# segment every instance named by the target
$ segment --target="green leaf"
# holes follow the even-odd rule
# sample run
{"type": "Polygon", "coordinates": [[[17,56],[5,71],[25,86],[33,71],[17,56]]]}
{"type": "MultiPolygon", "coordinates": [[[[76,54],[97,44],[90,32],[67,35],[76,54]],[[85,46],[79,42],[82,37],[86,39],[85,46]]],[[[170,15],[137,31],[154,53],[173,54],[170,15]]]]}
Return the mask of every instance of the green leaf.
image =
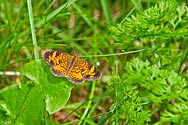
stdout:
{"type": "Polygon", "coordinates": [[[3,100],[1,100],[1,104],[0,105],[2,110],[3,108],[5,112],[6,112],[4,116],[1,114],[1,123],[6,124],[11,124],[18,125],[22,124],[33,125],[33,123],[38,124],[44,124],[43,118],[44,114],[44,103],[42,100],[42,91],[40,91],[39,85],[35,85],[37,86],[22,84],[24,85],[19,86],[15,85],[10,86],[0,91],[0,95],[2,96],[3,100]]]}
{"type": "Polygon", "coordinates": [[[38,83],[39,85],[40,81],[40,80],[44,80],[46,81],[45,77],[46,73],[45,74],[41,66],[41,62],[40,60],[38,61],[34,61],[27,64],[23,67],[22,71],[23,75],[24,75],[36,83],[38,83]]]}
{"type": "Polygon", "coordinates": [[[4,124],[12,124],[16,125],[25,124],[29,125],[38,124],[38,125],[47,123],[46,122],[46,111],[48,111],[50,115],[59,110],[66,104],[70,96],[71,90],[73,86],[73,85],[69,83],[68,84],[66,79],[62,78],[55,77],[51,74],[50,69],[44,61],[38,60],[39,61],[34,61],[27,64],[26,64],[22,70],[23,75],[24,75],[30,79],[31,79],[31,81],[27,81],[24,83],[19,84],[21,85],[13,85],[5,88],[0,91],[1,100],[0,103],[0,113],[1,123],[4,124]]]}
{"type": "Polygon", "coordinates": [[[66,81],[69,81],[64,78],[54,77],[50,71],[50,67],[45,63],[40,60],[38,61],[34,61],[29,63],[25,65],[22,71],[22,73],[32,80],[41,85],[41,89],[42,89],[46,104],[46,110],[51,114],[58,111],[59,110],[66,104],[70,96],[71,90],[73,86],[71,82],[71,84],[66,81]]]}
{"type": "Polygon", "coordinates": [[[45,101],[46,103],[46,110],[50,113],[48,114],[52,114],[56,112],[61,109],[62,109],[62,108],[67,102],[70,96],[71,88],[64,83],[66,82],[62,82],[57,85],[56,84],[48,85],[46,88],[46,92],[47,90],[46,95],[45,101]]]}

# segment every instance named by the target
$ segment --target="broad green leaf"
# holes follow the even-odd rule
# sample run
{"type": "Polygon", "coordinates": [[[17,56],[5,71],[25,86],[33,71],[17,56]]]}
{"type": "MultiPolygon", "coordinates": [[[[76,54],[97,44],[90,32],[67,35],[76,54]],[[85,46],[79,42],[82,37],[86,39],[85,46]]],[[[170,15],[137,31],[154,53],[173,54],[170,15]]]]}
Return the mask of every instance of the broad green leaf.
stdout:
{"type": "Polygon", "coordinates": [[[38,88],[40,88],[39,85],[34,86],[32,85],[30,85],[24,84],[20,86],[14,85],[10,86],[0,91],[0,95],[2,96],[1,105],[0,103],[1,109],[5,108],[4,109],[6,115],[2,118],[1,119],[1,123],[4,124],[11,124],[16,125],[25,124],[29,125],[38,124],[44,124],[43,118],[44,116],[44,103],[42,99],[42,91],[38,88]]]}
{"type": "Polygon", "coordinates": [[[45,97],[46,106],[46,110],[51,114],[52,114],[56,112],[61,109],[62,109],[62,108],[66,103],[68,100],[70,96],[70,89],[72,89],[67,86],[66,85],[64,82],[62,82],[57,85],[48,85],[46,89],[47,89],[46,98],[45,97]]]}
{"type": "Polygon", "coordinates": [[[19,125],[21,124],[26,125],[24,124],[31,125],[38,125],[43,124],[47,121],[45,119],[46,111],[47,111],[51,114],[61,109],[67,102],[70,96],[70,93],[73,86],[72,84],[66,82],[67,80],[63,78],[61,78],[55,77],[51,74],[50,69],[45,63],[40,60],[36,61],[34,61],[27,64],[26,64],[22,70],[23,75],[24,75],[30,79],[32,81],[28,81],[19,85],[14,85],[7,87],[0,91],[0,96],[1,94],[2,99],[0,102],[0,113],[1,123],[4,124],[10,124],[19,125]]]}
{"type": "Polygon", "coordinates": [[[46,104],[46,110],[51,114],[61,109],[67,102],[70,96],[70,93],[73,85],[69,83],[66,82],[68,81],[64,78],[55,77],[51,74],[50,69],[50,67],[45,63],[40,60],[38,61],[34,61],[27,64],[23,69],[22,73],[32,80],[41,85],[41,88],[40,88],[43,92],[43,96],[45,100],[46,104]]]}

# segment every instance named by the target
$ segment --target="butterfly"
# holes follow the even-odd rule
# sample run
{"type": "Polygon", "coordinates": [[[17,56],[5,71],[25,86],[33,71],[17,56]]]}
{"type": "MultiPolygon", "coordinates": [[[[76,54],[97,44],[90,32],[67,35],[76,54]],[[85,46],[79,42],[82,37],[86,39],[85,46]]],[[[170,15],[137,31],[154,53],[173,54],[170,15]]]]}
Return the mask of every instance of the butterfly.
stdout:
{"type": "Polygon", "coordinates": [[[102,73],[94,66],[88,62],[79,58],[76,56],[72,56],[66,53],[59,51],[50,51],[46,50],[48,51],[44,51],[42,55],[47,64],[50,66],[52,74],[55,76],[60,77],[65,77],[71,82],[77,84],[83,83],[85,81],[90,81],[95,80],[101,77],[102,75],[102,73]]]}

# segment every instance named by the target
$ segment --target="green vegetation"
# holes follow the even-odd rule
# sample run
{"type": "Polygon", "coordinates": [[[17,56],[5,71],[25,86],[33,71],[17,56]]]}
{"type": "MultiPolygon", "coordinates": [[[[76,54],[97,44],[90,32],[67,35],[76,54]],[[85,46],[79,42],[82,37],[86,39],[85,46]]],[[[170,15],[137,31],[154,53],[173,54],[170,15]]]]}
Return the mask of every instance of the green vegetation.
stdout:
{"type": "Polygon", "coordinates": [[[58,0],[50,1],[23,0],[11,1],[0,0],[0,96],[0,124],[5,125],[40,125],[77,124],[81,125],[110,124],[144,125],[147,124],[162,125],[179,124],[183,125],[188,124],[188,44],[187,40],[188,36],[188,6],[186,1],[164,0],[150,1],[152,0],[132,0],[114,1],[101,0],[96,2],[90,1],[82,1],[70,0],[66,2],[58,0]],[[47,49],[60,50],[71,55],[76,55],[92,63],[102,72],[103,76],[99,80],[91,81],[78,85],[71,83],[65,78],[61,78],[53,76],[48,65],[45,62],[41,55],[42,51],[47,49]]]}

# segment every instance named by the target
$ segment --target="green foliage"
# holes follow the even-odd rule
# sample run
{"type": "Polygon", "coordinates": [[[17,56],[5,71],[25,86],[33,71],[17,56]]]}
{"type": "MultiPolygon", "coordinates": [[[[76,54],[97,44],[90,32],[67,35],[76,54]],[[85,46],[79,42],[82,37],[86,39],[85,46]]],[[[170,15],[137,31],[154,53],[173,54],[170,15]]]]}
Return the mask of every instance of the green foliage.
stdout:
{"type": "Polygon", "coordinates": [[[26,85],[23,85],[19,86],[11,86],[1,91],[0,93],[3,99],[2,101],[1,99],[1,108],[0,113],[1,111],[0,117],[2,125],[3,124],[11,124],[18,125],[22,123],[22,124],[26,124],[26,123],[30,124],[32,122],[38,124],[42,124],[45,122],[41,119],[45,116],[44,107],[45,109],[44,104],[41,100],[42,100],[42,97],[39,86],[26,85]],[[32,119],[27,119],[30,117],[32,117],[32,119]]]}
{"type": "Polygon", "coordinates": [[[188,72],[187,68],[188,50],[188,27],[188,12],[187,1],[179,0],[158,0],[154,1],[150,0],[120,0],[112,1],[102,0],[98,2],[71,0],[66,1],[56,0],[50,1],[43,0],[39,1],[35,0],[29,1],[30,0],[7,1],[3,0],[0,5],[0,79],[0,98],[0,124],[51,124],[59,124],[53,121],[59,121],[63,123],[84,125],[89,124],[95,125],[97,121],[98,125],[107,124],[157,124],[187,124],[188,114],[187,100],[188,94],[187,86],[188,72]],[[98,69],[102,72],[103,76],[101,79],[94,82],[90,81],[81,85],[76,85],[72,92],[73,96],[70,96],[73,85],[63,78],[59,78],[55,77],[51,74],[49,66],[37,58],[41,58],[40,50],[50,49],[61,50],[72,55],[89,57],[90,62],[95,65],[95,62],[100,62],[98,69]],[[21,76],[10,76],[1,72],[2,71],[15,71],[22,72],[21,76]],[[56,120],[54,113],[60,110],[63,112],[61,119],[56,120]],[[135,54],[130,54],[134,50],[135,54]],[[113,79],[109,80],[110,76],[113,79]],[[69,103],[65,105],[69,101],[69,103]]]}
{"type": "Polygon", "coordinates": [[[147,9],[142,13],[134,15],[132,15],[124,20],[121,24],[118,24],[118,25],[111,28],[112,33],[113,37],[116,41],[133,42],[136,40],[141,39],[145,39],[141,41],[147,40],[156,42],[160,43],[167,42],[167,40],[169,40],[173,38],[176,40],[184,38],[188,35],[188,30],[187,26],[188,22],[187,23],[188,17],[188,10],[187,6],[180,4],[173,0],[174,1],[162,1],[161,3],[157,4],[154,6],[147,9]]]}
{"type": "Polygon", "coordinates": [[[143,60],[147,59],[152,62],[171,70],[175,70],[176,72],[180,72],[181,66],[185,61],[188,54],[187,46],[188,46],[187,40],[188,36],[188,27],[187,29],[188,21],[187,23],[188,17],[188,7],[184,4],[183,4],[174,0],[172,1],[163,1],[158,4],[155,4],[154,6],[147,9],[143,12],[138,14],[133,14],[126,18],[119,24],[110,28],[111,34],[116,43],[115,42],[116,47],[123,49],[127,51],[135,49],[141,49],[145,48],[148,52],[142,53],[141,57],[143,60]]]}
{"type": "Polygon", "coordinates": [[[53,76],[52,75],[50,71],[48,66],[43,62],[45,61],[34,61],[27,64],[23,67],[22,72],[27,78],[31,79],[31,81],[21,83],[20,85],[13,85],[6,88],[0,91],[0,94],[2,98],[0,105],[1,106],[0,111],[1,112],[0,116],[2,120],[2,123],[15,124],[13,125],[22,124],[43,124],[50,119],[45,119],[47,118],[46,113],[47,110],[49,114],[54,114],[52,113],[56,112],[62,108],[67,102],[70,96],[70,93],[73,86],[71,84],[67,84],[65,80],[64,82],[63,80],[53,76]]]}
{"type": "Polygon", "coordinates": [[[180,77],[178,74],[173,71],[161,69],[156,65],[151,65],[148,61],[144,62],[137,58],[127,63],[126,68],[126,73],[121,77],[113,77],[108,88],[109,93],[111,94],[115,101],[111,108],[111,112],[114,112],[114,116],[117,111],[119,121],[124,121],[124,123],[133,124],[139,124],[154,123],[159,124],[172,123],[179,124],[177,123],[183,124],[187,123],[188,115],[187,116],[188,108],[187,104],[188,96],[188,87],[184,78],[180,77]],[[159,114],[160,118],[159,121],[152,121],[154,114],[159,114]]]}

